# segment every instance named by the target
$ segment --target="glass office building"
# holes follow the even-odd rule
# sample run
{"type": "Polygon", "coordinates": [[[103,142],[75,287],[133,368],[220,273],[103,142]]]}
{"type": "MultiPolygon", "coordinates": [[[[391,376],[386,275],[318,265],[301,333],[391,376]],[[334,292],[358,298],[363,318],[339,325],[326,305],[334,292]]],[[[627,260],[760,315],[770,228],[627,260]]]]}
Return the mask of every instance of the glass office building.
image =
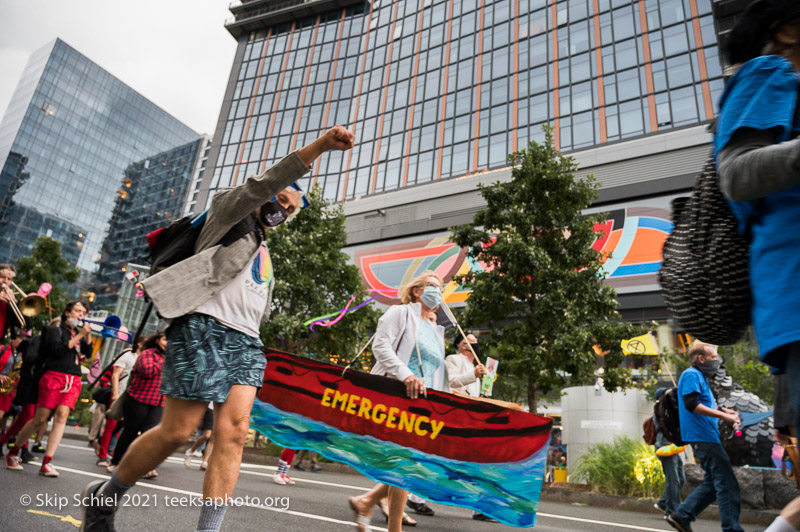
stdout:
{"type": "Polygon", "coordinates": [[[0,126],[0,262],[12,262],[28,253],[35,239],[41,235],[53,236],[60,241],[67,257],[85,271],[93,271],[100,258],[100,249],[117,196],[116,192],[125,170],[132,162],[199,139],[198,134],[62,41],[57,39],[32,54],[0,126]]]}
{"type": "Polygon", "coordinates": [[[118,185],[116,202],[109,224],[109,228],[102,245],[96,278],[96,303],[100,308],[115,306],[128,262],[149,264],[146,235],[159,228],[165,226],[182,217],[189,195],[189,187],[193,177],[202,171],[202,157],[211,139],[204,137],[197,140],[133,163],[125,169],[124,176],[118,185]]]}
{"type": "Polygon", "coordinates": [[[239,44],[212,149],[213,174],[204,187],[204,201],[221,187],[237,184],[336,123],[350,126],[358,136],[355,149],[345,154],[333,153],[319,160],[308,180],[323,185],[325,197],[340,202],[423,183],[474,174],[505,166],[507,154],[543,137],[542,125],[553,126],[557,147],[569,152],[700,124],[712,118],[723,83],[711,0],[460,0],[341,2],[322,1],[282,2],[247,0],[230,5],[234,17],[225,24],[239,44]]]}

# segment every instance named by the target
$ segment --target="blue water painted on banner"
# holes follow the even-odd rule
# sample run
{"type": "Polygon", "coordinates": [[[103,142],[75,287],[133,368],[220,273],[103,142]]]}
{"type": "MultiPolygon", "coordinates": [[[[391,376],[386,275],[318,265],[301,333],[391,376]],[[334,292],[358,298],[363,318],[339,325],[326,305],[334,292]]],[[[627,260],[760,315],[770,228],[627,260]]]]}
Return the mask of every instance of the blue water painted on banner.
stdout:
{"type": "Polygon", "coordinates": [[[251,415],[250,426],[279,445],[293,449],[311,449],[331,460],[347,464],[373,480],[403,488],[433,502],[473,509],[510,526],[527,527],[534,525],[541,491],[547,451],[547,445],[525,460],[511,463],[478,463],[458,461],[429,454],[372,437],[343,432],[335,428],[294,413],[286,413],[256,398],[251,415]]]}

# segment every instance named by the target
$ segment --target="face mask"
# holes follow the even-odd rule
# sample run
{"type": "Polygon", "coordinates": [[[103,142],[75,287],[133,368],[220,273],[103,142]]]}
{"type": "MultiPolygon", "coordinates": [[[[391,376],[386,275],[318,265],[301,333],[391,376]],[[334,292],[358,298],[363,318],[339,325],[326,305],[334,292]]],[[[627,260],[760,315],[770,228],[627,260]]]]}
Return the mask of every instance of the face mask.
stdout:
{"type": "Polygon", "coordinates": [[[267,227],[275,227],[286,221],[288,217],[286,209],[276,200],[275,201],[271,201],[262,205],[260,213],[260,219],[267,227]]]}
{"type": "Polygon", "coordinates": [[[722,363],[722,358],[716,358],[718,359],[708,360],[704,362],[697,362],[695,366],[698,369],[707,377],[711,377],[715,375],[719,369],[722,363]]]}
{"type": "Polygon", "coordinates": [[[441,304],[442,299],[442,295],[440,289],[433,287],[425,287],[424,291],[421,297],[421,301],[429,308],[434,308],[441,304]]]}
{"type": "MultiPolygon", "coordinates": [[[[471,346],[472,350],[476,356],[479,356],[480,352],[478,343],[470,343],[469,346],[471,346]]],[[[470,347],[465,346],[466,351],[469,352],[470,347]]]]}
{"type": "Polygon", "coordinates": [[[69,328],[76,329],[80,326],[80,320],[77,320],[79,319],[73,317],[69,317],[68,319],[67,317],[66,323],[69,328]]]}

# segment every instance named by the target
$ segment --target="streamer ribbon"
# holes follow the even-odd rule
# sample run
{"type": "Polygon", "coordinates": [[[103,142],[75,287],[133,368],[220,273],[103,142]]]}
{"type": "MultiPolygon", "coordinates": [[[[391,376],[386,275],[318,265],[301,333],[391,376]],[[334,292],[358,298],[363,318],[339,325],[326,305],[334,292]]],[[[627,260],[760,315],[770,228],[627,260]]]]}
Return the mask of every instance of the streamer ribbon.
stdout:
{"type": "Polygon", "coordinates": [[[353,295],[347,303],[344,308],[338,311],[310,319],[303,323],[304,326],[310,326],[311,331],[314,331],[314,326],[319,325],[325,327],[330,327],[338,322],[348,313],[353,312],[367,305],[378,298],[380,296],[374,296],[352,308],[350,308],[354,301],[360,294],[370,292],[376,292],[382,294],[390,294],[395,295],[398,291],[396,290],[367,289],[353,295]]]}

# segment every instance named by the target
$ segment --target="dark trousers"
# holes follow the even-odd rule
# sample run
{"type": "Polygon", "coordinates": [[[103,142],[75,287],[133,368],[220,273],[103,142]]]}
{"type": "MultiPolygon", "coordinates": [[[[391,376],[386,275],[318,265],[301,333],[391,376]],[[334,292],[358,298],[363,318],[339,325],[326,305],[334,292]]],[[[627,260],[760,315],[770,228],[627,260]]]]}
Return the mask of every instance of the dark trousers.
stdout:
{"type": "Polygon", "coordinates": [[[659,457],[666,480],[664,493],[657,504],[667,513],[672,513],[676,512],[681,502],[681,493],[685,480],[683,462],[679,454],[667,457],[659,457]]]}
{"type": "Polygon", "coordinates": [[[695,442],[691,444],[695,455],[705,473],[704,481],[686,498],[675,513],[680,520],[687,522],[694,521],[701,512],[716,500],[718,505],[721,523],[723,531],[743,531],[738,521],[741,508],[741,498],[739,485],[734,473],[730,460],[722,445],[718,443],[695,442]]]}
{"type": "Polygon", "coordinates": [[[139,434],[145,432],[159,423],[163,411],[163,407],[144,404],[134,399],[126,394],[123,401],[124,427],[116,445],[111,463],[118,466],[129,446],[139,434]]]}
{"type": "MultiPolygon", "coordinates": [[[[794,418],[794,425],[795,433],[798,434],[800,430],[800,342],[795,342],[783,348],[788,350],[786,359],[785,378],[788,384],[794,418]]],[[[776,408],[780,407],[776,400],[776,408]]]]}

